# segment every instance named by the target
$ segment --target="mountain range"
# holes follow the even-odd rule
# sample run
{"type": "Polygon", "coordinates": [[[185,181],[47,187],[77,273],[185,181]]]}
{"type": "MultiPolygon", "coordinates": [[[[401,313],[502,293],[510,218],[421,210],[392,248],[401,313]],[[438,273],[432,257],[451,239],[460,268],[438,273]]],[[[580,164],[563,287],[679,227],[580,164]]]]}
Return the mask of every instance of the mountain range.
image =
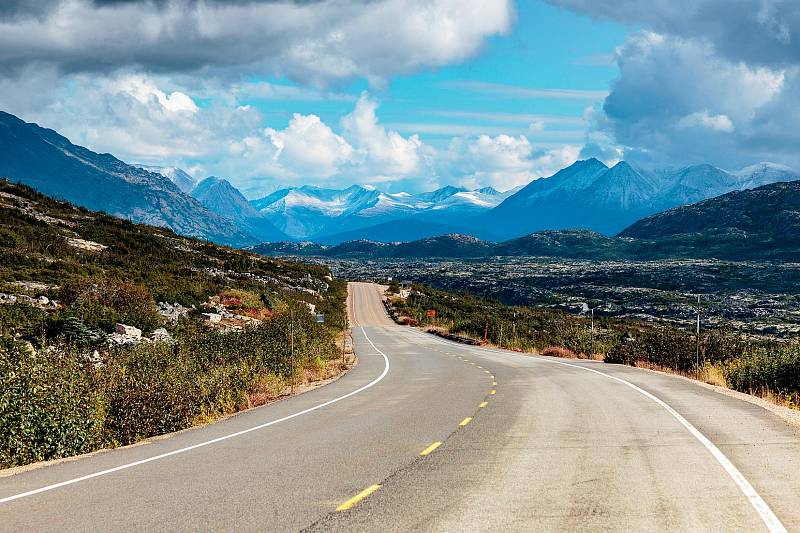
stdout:
{"type": "MultiPolygon", "coordinates": [[[[454,250],[482,249],[482,253],[537,253],[566,248],[597,250],[601,241],[612,255],[619,252],[619,241],[602,241],[624,230],[620,239],[679,239],[673,235],[644,236],[644,228],[651,232],[679,216],[697,221],[717,203],[703,204],[706,199],[728,198],[714,218],[724,219],[725,210],[740,209],[749,198],[758,206],[761,198],[747,194],[728,196],[733,192],[761,191],[764,184],[795,182],[800,176],[787,167],[770,163],[761,163],[730,172],[704,163],[656,173],[621,160],[611,168],[596,159],[580,160],[549,177],[534,180],[523,187],[502,192],[489,187],[475,190],[449,186],[425,193],[387,192],[368,186],[355,185],[341,190],[308,186],[285,188],[251,201],[226,179],[211,176],[199,182],[177,167],[130,165],[109,154],[99,154],[73,143],[55,132],[0,111],[0,177],[31,185],[47,195],[63,198],[81,206],[152,225],[166,226],[177,232],[235,246],[248,246],[267,241],[315,241],[326,254],[330,247],[349,242],[348,249],[362,252],[370,248],[369,242],[418,242],[448,234],[467,235],[499,243],[456,245],[451,241],[425,241],[434,245],[452,245],[454,250]]],[[[729,241],[735,230],[708,227],[700,232],[724,233],[729,241]]],[[[787,223],[783,220],[770,220],[769,224],[787,223]]],[[[679,240],[684,243],[691,239],[684,234],[679,240]]],[[[282,249],[291,250],[295,245],[285,244],[282,249]]],[[[380,253],[389,253],[390,247],[382,247],[380,253]]],[[[315,247],[305,245],[304,254],[315,247]]],[[[694,227],[682,221],[679,227],[694,227]]]]}
{"type": "Polygon", "coordinates": [[[252,201],[251,205],[288,235],[298,239],[309,239],[321,242],[341,242],[357,235],[354,231],[362,230],[365,237],[382,239],[381,234],[391,235],[391,240],[410,240],[424,233],[428,235],[442,234],[442,225],[461,228],[455,223],[489,211],[516,191],[500,192],[490,187],[474,190],[451,186],[420,194],[398,193],[387,193],[372,187],[354,185],[345,189],[328,189],[311,186],[293,187],[279,190],[265,197],[252,201]],[[414,220],[414,223],[405,223],[395,230],[386,227],[389,222],[414,220]],[[427,226],[421,222],[432,223],[427,226]]]}
{"type": "Polygon", "coordinates": [[[545,230],[499,243],[494,243],[459,234],[442,235],[409,242],[388,243],[365,240],[348,241],[334,246],[305,243],[264,243],[252,248],[257,252],[270,255],[322,256],[340,258],[418,258],[422,257],[475,258],[502,256],[542,256],[572,259],[615,260],[648,260],[674,258],[699,258],[703,259],[800,261],[800,181],[775,183],[741,191],[734,191],[718,197],[665,211],[638,221],[616,236],[608,236],[587,230],[545,230]]]}
{"type": "Polygon", "coordinates": [[[109,154],[99,154],[74,144],[54,131],[23,121],[11,114],[0,112],[0,177],[28,185],[49,196],[65,199],[83,207],[154,226],[167,227],[179,233],[237,246],[252,244],[260,240],[241,229],[236,222],[211,211],[189,195],[181,191],[173,182],[161,175],[123,162],[109,154]]]}
{"type": "Polygon", "coordinates": [[[476,235],[487,238],[499,235],[503,240],[545,230],[582,228],[613,236],[640,218],[668,209],[718,196],[733,191],[747,189],[774,182],[798,180],[800,176],[787,167],[770,163],[762,163],[731,172],[706,164],[688,166],[677,170],[656,173],[636,168],[623,160],[610,168],[596,158],[579,161],[549,177],[535,180],[492,210],[464,224],[476,235]],[[493,236],[480,232],[482,227],[492,227],[493,236]]]}

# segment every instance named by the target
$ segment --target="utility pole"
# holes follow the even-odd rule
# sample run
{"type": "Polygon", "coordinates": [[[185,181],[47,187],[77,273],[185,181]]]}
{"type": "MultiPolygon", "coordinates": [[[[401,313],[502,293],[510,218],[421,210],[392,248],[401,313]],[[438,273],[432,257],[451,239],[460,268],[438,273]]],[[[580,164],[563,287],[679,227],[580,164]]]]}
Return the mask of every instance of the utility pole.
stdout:
{"type": "Polygon", "coordinates": [[[294,391],[295,381],[295,365],[294,344],[293,321],[294,310],[292,309],[290,312],[290,348],[291,382],[291,394],[293,395],[294,391]]]}
{"type": "Polygon", "coordinates": [[[591,333],[590,348],[589,359],[593,359],[594,347],[593,349],[594,343],[594,310],[592,307],[591,312],[591,325],[590,329],[591,333]]]}
{"type": "Polygon", "coordinates": [[[518,347],[518,342],[516,330],[516,311],[514,311],[513,316],[512,327],[514,339],[514,347],[512,348],[517,349],[518,347]]]}
{"type": "Polygon", "coordinates": [[[499,345],[501,349],[503,345],[503,326],[502,322],[500,326],[499,339],[499,345]]]}
{"type": "Polygon", "coordinates": [[[696,370],[699,376],[700,366],[699,367],[700,359],[700,296],[698,293],[697,297],[697,301],[698,305],[697,310],[696,335],[696,370]]]}

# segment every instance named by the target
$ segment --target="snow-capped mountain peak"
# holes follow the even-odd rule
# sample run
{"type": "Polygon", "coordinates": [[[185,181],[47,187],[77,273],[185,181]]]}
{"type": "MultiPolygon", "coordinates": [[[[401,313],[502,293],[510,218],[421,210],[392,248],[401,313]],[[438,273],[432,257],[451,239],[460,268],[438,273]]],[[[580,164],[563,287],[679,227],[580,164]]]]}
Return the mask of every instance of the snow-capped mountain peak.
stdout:
{"type": "Polygon", "coordinates": [[[194,189],[197,184],[197,180],[186,172],[178,167],[164,166],[154,166],[138,164],[134,164],[133,166],[161,175],[167,178],[179,188],[183,192],[189,194],[194,189]]]}

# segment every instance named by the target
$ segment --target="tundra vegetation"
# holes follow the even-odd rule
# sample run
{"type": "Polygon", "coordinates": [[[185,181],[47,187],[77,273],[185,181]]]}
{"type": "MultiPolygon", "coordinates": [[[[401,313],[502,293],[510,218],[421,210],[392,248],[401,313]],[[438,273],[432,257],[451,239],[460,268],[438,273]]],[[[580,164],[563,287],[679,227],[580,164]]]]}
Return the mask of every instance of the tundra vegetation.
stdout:
{"type": "Polygon", "coordinates": [[[178,236],[168,230],[136,224],[53,200],[28,188],[0,181],[0,344],[0,467],[9,467],[133,443],[149,437],[190,427],[263,403],[287,393],[289,386],[338,374],[342,332],[346,327],[346,283],[332,277],[326,267],[270,259],[250,253],[178,236]],[[117,344],[109,339],[117,323],[141,329],[142,339],[117,344]],[[231,318],[212,325],[202,312],[222,313],[231,318]],[[183,311],[175,317],[165,316],[163,304],[183,311]],[[326,316],[319,324],[310,309],[326,316]]]}
{"type": "Polygon", "coordinates": [[[699,342],[694,328],[661,322],[654,322],[598,316],[594,318],[594,333],[591,328],[592,320],[589,316],[577,316],[560,310],[508,305],[464,293],[447,292],[422,285],[414,285],[400,297],[400,286],[394,284],[389,287],[387,306],[397,322],[425,327],[430,330],[482,341],[508,349],[553,356],[589,358],[680,373],[743,392],[762,396],[794,408],[800,408],[800,343],[795,340],[780,340],[748,335],[721,326],[701,331],[699,342]],[[428,317],[428,310],[435,310],[435,318],[428,317]]]}

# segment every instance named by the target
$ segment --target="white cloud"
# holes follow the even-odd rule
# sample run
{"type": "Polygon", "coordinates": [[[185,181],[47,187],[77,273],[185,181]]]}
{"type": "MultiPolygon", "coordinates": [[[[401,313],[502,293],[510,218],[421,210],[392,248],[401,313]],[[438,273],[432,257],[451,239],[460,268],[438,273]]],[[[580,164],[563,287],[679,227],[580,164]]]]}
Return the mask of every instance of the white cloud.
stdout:
{"type": "MultiPolygon", "coordinates": [[[[760,124],[765,111],[778,102],[796,77],[793,70],[776,70],[764,67],[752,67],[740,62],[732,62],[717,55],[713,46],[706,42],[647,32],[641,32],[631,36],[616,52],[620,73],[602,107],[602,112],[590,115],[595,130],[605,132],[612,142],[625,148],[626,157],[661,164],[682,164],[694,162],[709,162],[725,167],[735,167],[764,159],[788,162],[794,156],[776,144],[768,151],[760,140],[763,134],[760,124]]],[[[791,113],[788,104],[785,110],[786,117],[791,113]]],[[[785,135],[791,135],[788,127],[785,135]]]]}
{"type": "Polygon", "coordinates": [[[603,105],[602,112],[595,114],[584,152],[610,155],[624,148],[625,157],[675,165],[702,161],[725,167],[734,167],[765,159],[800,167],[798,122],[800,114],[797,103],[800,95],[800,3],[795,0],[696,0],[689,2],[669,0],[547,0],[552,3],[592,16],[606,18],[637,26],[645,30],[634,34],[616,51],[615,58],[620,73],[603,105]]]}
{"type": "Polygon", "coordinates": [[[405,138],[396,131],[388,130],[378,123],[376,114],[377,102],[364,93],[357,102],[353,112],[345,116],[342,120],[343,134],[353,143],[357,151],[358,164],[363,167],[363,171],[377,175],[384,174],[400,176],[409,175],[419,171],[425,148],[417,134],[405,138]]]}
{"type": "Polygon", "coordinates": [[[578,146],[565,145],[551,150],[536,150],[526,136],[498,135],[494,137],[481,135],[476,138],[456,138],[451,141],[446,155],[441,157],[442,170],[457,177],[461,184],[471,188],[489,185],[502,190],[525,184],[536,178],[549,175],[575,161],[580,151],[578,146]]]}
{"type": "Polygon", "coordinates": [[[341,166],[350,161],[354,149],[345,139],[335,133],[315,115],[294,114],[287,128],[279,131],[268,127],[264,133],[274,153],[272,160],[285,170],[285,174],[296,178],[311,179],[328,178],[338,173],[341,166]]]}
{"type": "Polygon", "coordinates": [[[719,132],[732,133],[735,129],[733,123],[727,115],[722,114],[714,115],[710,115],[707,110],[703,110],[692,113],[680,118],[675,125],[679,129],[683,129],[702,128],[719,132]]]}
{"type": "Polygon", "coordinates": [[[511,0],[386,0],[370,1],[348,0],[311,2],[175,1],[126,1],[101,3],[90,0],[63,0],[43,4],[35,10],[12,9],[11,16],[0,17],[0,72],[32,64],[49,64],[69,72],[93,72],[132,68],[164,72],[217,72],[221,74],[268,73],[310,83],[322,84],[359,77],[376,80],[463,60],[477,53],[486,37],[507,32],[515,17],[511,0]]]}

